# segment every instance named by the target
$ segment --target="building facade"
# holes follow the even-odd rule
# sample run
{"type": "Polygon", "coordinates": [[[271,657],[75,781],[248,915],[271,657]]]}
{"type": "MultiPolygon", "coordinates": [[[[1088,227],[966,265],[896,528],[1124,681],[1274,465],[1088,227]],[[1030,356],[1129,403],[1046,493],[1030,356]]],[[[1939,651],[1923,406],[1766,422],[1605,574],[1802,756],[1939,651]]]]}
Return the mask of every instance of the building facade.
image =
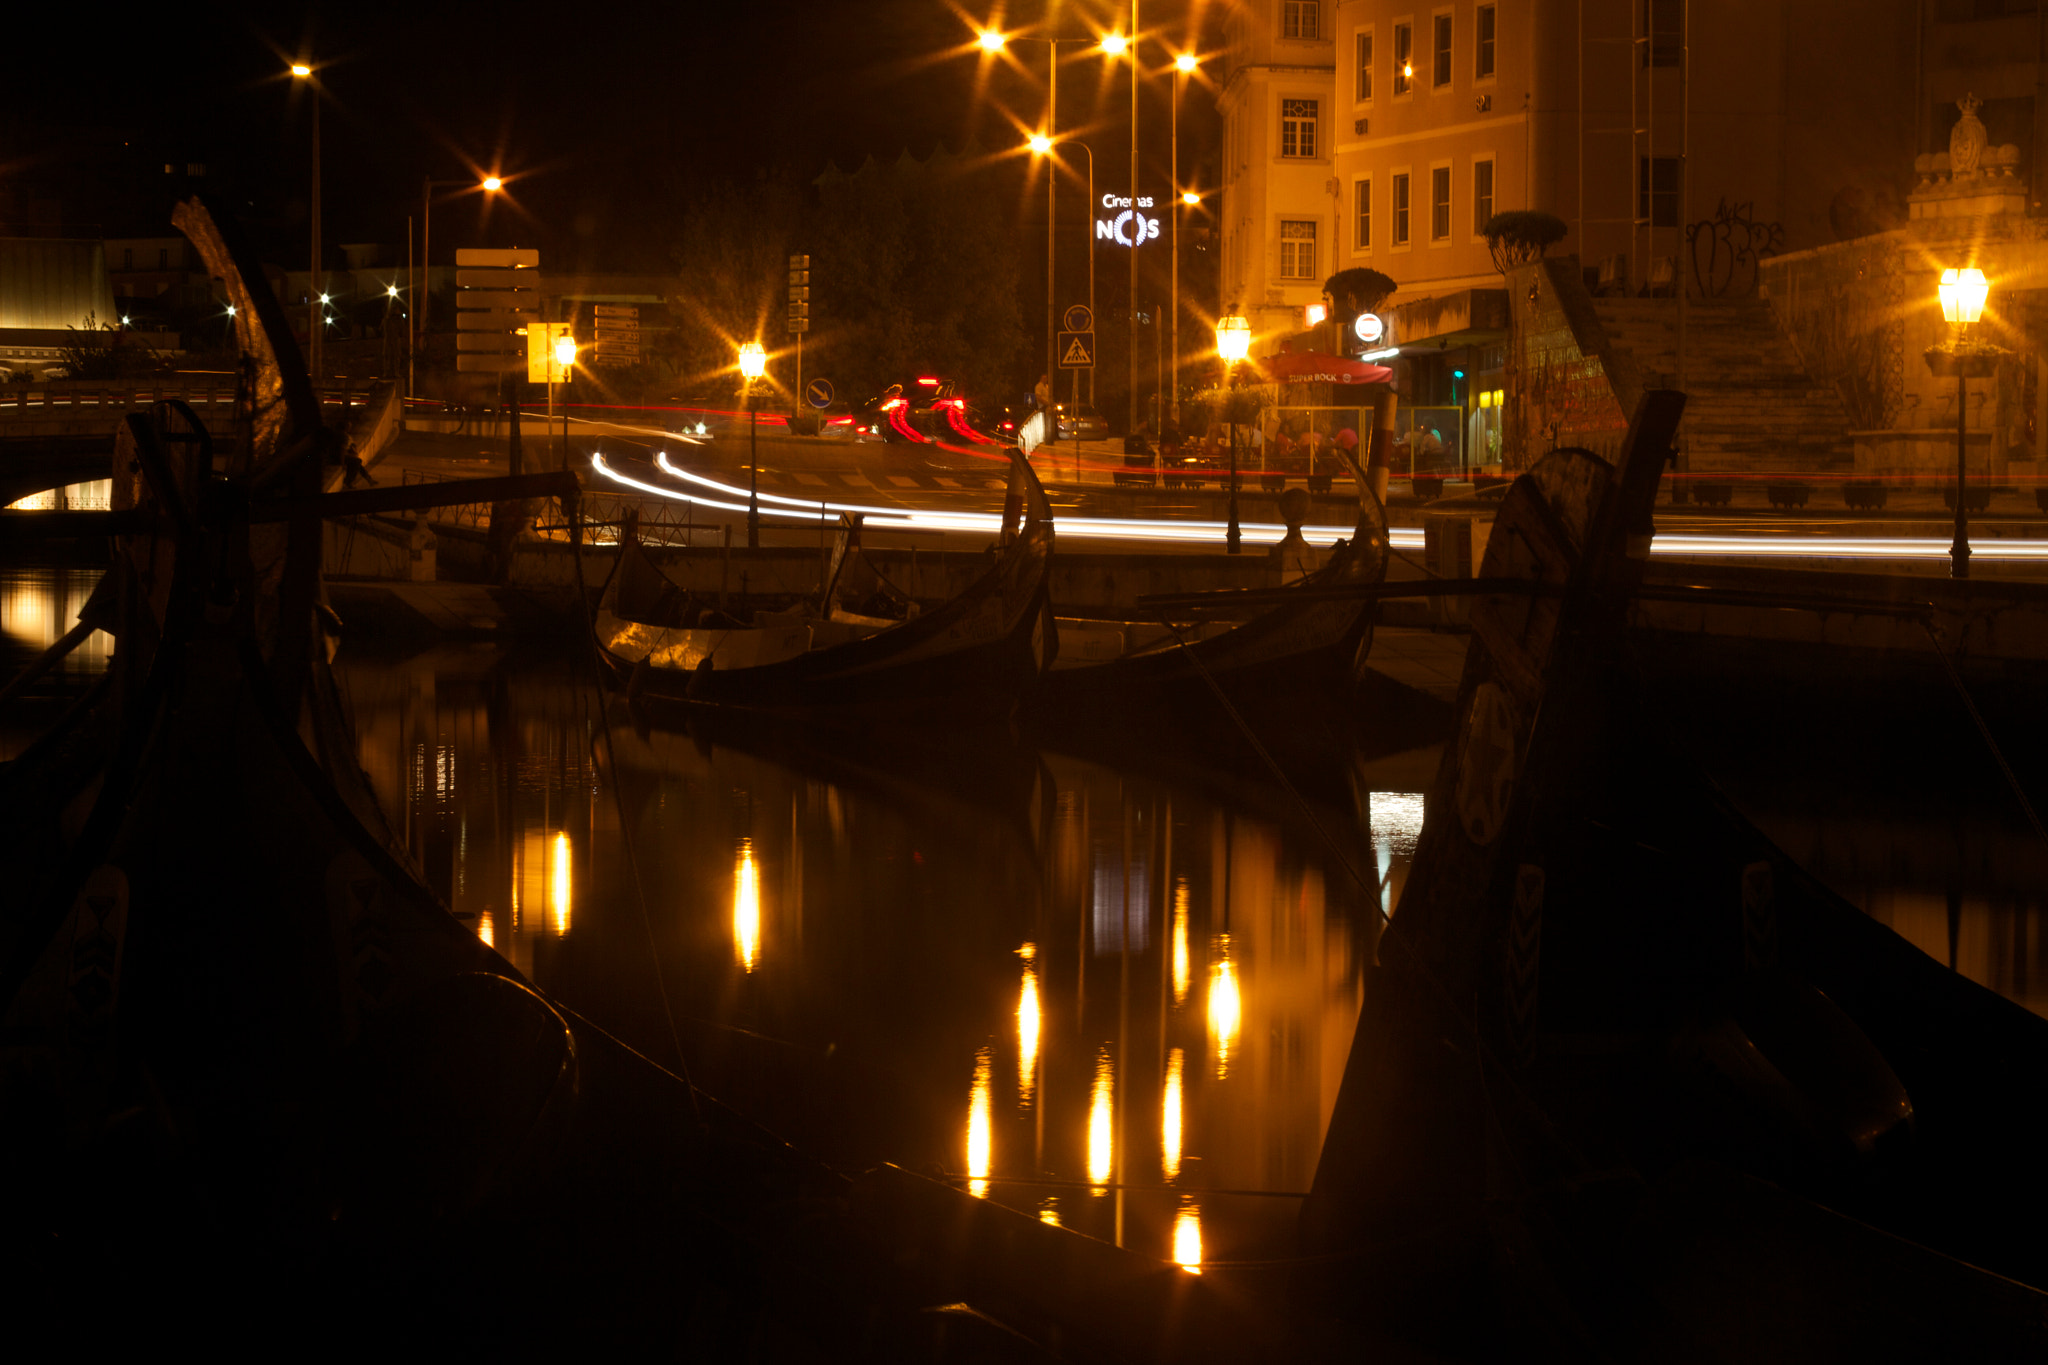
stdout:
{"type": "MultiPolygon", "coordinates": [[[[1460,429],[1504,384],[1507,307],[1483,227],[1495,211],[1536,208],[1564,220],[1568,232],[1550,253],[1577,257],[1595,294],[1703,298],[1756,289],[1755,259],[1882,230],[1902,221],[1913,153],[1948,136],[1939,96],[1963,77],[1936,76],[1942,14],[1972,0],[1939,0],[1923,25],[1921,0],[1352,0],[1321,4],[1245,0],[1230,26],[1233,68],[1226,86],[1225,303],[1240,299],[1264,353],[1304,329],[1321,291],[1299,276],[1304,222],[1314,222],[1317,270],[1370,267],[1395,281],[1380,343],[1408,405],[1461,409],[1460,429]],[[1286,130],[1314,101],[1315,157],[1286,130]]],[[[2023,123],[2033,107],[2012,106],[2008,119],[2023,123]]]]}
{"type": "Polygon", "coordinates": [[[1340,207],[1334,144],[1336,127],[1335,6],[1315,0],[1248,0],[1234,6],[1225,24],[1227,69],[1218,96],[1223,119],[1220,296],[1221,305],[1250,318],[1255,336],[1265,338],[1300,329],[1303,309],[1321,300],[1323,280],[1335,270],[1340,207]]]}

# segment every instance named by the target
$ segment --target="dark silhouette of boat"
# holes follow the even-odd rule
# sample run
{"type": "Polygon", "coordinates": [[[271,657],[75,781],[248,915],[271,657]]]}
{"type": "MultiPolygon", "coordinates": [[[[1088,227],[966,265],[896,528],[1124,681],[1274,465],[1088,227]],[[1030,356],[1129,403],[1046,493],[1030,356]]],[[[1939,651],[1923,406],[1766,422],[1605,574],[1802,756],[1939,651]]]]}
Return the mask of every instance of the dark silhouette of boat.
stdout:
{"type": "Polygon", "coordinates": [[[2048,1022],[1951,972],[1808,877],[1658,738],[1674,722],[1638,684],[1626,619],[1648,553],[1651,505],[1684,397],[1653,391],[1635,416],[1617,468],[1581,450],[1552,451],[1506,493],[1473,591],[1473,647],[1413,866],[1380,948],[1304,1221],[1310,1248],[1331,1256],[1331,1281],[1381,1284],[1396,1315],[1376,1319],[1451,1354],[1576,1359],[2043,1359],[2048,1347],[2048,1254],[2035,1231],[2048,1211],[2048,1177],[2034,1149],[2048,1115],[2048,1022]]]}
{"type": "Polygon", "coordinates": [[[601,597],[593,623],[599,649],[612,678],[656,721],[670,723],[707,709],[791,716],[827,726],[836,718],[905,717],[930,725],[1006,722],[1025,688],[1057,657],[1057,637],[1046,598],[1054,525],[1042,488],[1026,460],[1013,456],[1003,522],[988,569],[955,598],[921,614],[859,558],[857,526],[842,535],[837,561],[821,603],[736,616],[669,581],[641,544],[630,521],[622,531],[617,565],[601,597]],[[844,588],[858,576],[866,579],[858,595],[844,588]],[[864,610],[843,609],[842,596],[864,610]]]}

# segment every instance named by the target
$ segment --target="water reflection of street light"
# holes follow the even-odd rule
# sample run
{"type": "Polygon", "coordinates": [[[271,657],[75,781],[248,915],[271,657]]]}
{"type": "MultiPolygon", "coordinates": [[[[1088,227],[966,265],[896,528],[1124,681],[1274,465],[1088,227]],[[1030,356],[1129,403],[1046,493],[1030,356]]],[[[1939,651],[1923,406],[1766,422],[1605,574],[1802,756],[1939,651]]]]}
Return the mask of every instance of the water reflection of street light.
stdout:
{"type": "Polygon", "coordinates": [[[739,348],[738,363],[745,382],[743,392],[750,419],[750,483],[747,528],[749,549],[759,547],[758,463],[757,430],[758,406],[756,383],[766,372],[766,355],[763,347],[758,341],[749,341],[739,348]]]}
{"type": "Polygon", "coordinates": [[[1238,508],[1237,427],[1234,393],[1237,386],[1238,367],[1248,354],[1251,338],[1249,321],[1240,314],[1232,313],[1219,320],[1216,326],[1217,353],[1225,366],[1226,392],[1225,401],[1230,420],[1230,450],[1227,553],[1240,553],[1241,537],[1238,508]]]}
{"type": "Polygon", "coordinates": [[[1952,579],[1967,579],[1971,551],[1968,542],[1966,500],[1967,386],[1968,377],[1990,377],[2001,354],[1998,348],[1970,341],[1968,328],[1980,320],[1990,286],[1980,268],[1946,268],[1937,287],[1944,318],[1956,329],[1949,344],[1929,348],[1924,357],[1934,375],[1945,377],[1952,373],[1957,382],[1957,480],[1954,496],[1954,538],[1950,549],[1952,579]]]}

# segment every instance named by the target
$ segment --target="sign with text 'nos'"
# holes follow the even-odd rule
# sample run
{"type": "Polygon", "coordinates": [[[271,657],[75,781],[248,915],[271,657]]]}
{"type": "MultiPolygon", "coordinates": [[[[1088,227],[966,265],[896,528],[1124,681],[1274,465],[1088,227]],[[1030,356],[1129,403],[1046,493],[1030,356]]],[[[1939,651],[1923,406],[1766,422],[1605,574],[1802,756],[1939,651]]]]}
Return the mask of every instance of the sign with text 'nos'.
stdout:
{"type": "Polygon", "coordinates": [[[515,373],[528,369],[528,328],[539,323],[539,252],[531,249],[461,249],[456,252],[457,372],[482,373],[515,373]]]}
{"type": "Polygon", "coordinates": [[[1145,212],[1154,208],[1153,197],[1137,197],[1134,208],[1132,198],[1105,194],[1101,197],[1100,208],[1107,215],[1095,219],[1095,235],[1098,240],[1106,239],[1119,245],[1135,247],[1160,236],[1162,220],[1145,212]]]}

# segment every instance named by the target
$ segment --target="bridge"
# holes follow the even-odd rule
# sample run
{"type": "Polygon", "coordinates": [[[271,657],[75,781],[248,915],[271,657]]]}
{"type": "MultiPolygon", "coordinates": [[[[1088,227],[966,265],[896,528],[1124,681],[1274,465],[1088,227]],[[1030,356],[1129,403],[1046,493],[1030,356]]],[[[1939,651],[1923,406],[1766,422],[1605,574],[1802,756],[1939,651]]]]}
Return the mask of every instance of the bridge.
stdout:
{"type": "MultiPolygon", "coordinates": [[[[235,376],[221,371],[118,381],[75,380],[0,385],[0,506],[49,490],[108,477],[115,433],[125,416],[148,411],[157,401],[184,401],[221,438],[226,437],[236,390],[235,376]]],[[[319,394],[329,419],[349,430],[363,458],[369,458],[369,441],[380,446],[400,429],[396,386],[386,383],[367,390],[330,386],[319,394]]]]}

